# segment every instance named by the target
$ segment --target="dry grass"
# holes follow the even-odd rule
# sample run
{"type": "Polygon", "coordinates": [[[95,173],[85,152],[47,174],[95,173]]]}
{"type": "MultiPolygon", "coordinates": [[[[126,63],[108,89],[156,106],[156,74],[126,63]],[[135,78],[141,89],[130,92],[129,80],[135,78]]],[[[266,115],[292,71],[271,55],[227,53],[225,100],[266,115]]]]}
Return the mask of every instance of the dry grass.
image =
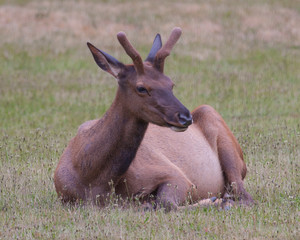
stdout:
{"type": "Polygon", "coordinates": [[[300,201],[299,196],[300,136],[299,115],[300,103],[300,7],[296,0],[278,1],[273,0],[257,1],[220,0],[206,1],[150,1],[60,1],[0,0],[0,192],[0,239],[223,239],[299,239],[300,201]],[[202,209],[166,214],[162,211],[152,212],[140,212],[133,208],[121,209],[114,206],[114,198],[111,205],[104,209],[98,209],[92,206],[74,208],[61,206],[57,198],[53,184],[53,173],[59,158],[68,141],[75,133],[78,126],[84,121],[100,117],[109,106],[115,94],[116,84],[111,77],[97,69],[85,45],[89,41],[126,63],[130,62],[116,39],[116,33],[121,30],[126,32],[129,38],[145,58],[154,36],[160,31],[164,41],[174,26],[182,27],[183,35],[166,63],[166,72],[176,83],[175,94],[190,110],[203,102],[214,106],[224,117],[241,143],[249,170],[245,185],[258,204],[250,209],[237,208],[226,212],[220,212],[215,209],[202,209]]]}
{"type": "MultiPolygon", "coordinates": [[[[105,2],[96,4],[92,1],[66,1],[62,2],[52,1],[32,1],[25,5],[5,5],[1,7],[0,12],[1,21],[0,30],[2,35],[1,43],[10,42],[17,42],[20,38],[22,43],[30,45],[37,41],[48,41],[52,48],[72,47],[77,46],[88,39],[101,42],[102,46],[113,45],[111,40],[117,32],[121,30],[132,34],[138,42],[151,42],[153,33],[158,32],[168,34],[175,24],[181,26],[185,33],[184,45],[202,44],[195,49],[191,49],[192,53],[201,53],[207,46],[218,47],[226,41],[235,41],[235,48],[249,48],[249,42],[273,44],[282,43],[297,45],[300,41],[300,27],[298,23],[300,19],[299,13],[296,9],[280,7],[270,4],[238,3],[234,1],[214,1],[210,3],[203,1],[199,3],[191,1],[184,3],[179,2],[162,4],[158,7],[152,7],[160,1],[149,2],[143,1],[131,2],[115,1],[111,3],[105,2]]],[[[206,57],[211,56],[208,52],[206,57]]]]}

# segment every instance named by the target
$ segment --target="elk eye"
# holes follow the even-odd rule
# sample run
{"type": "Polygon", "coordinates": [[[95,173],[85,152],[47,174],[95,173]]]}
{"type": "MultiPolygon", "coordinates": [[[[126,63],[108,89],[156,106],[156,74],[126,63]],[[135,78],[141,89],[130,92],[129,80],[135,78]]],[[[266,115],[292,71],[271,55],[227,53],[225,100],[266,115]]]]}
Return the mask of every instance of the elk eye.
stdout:
{"type": "Polygon", "coordinates": [[[142,94],[147,93],[148,93],[147,89],[141,86],[137,86],[137,88],[136,88],[139,93],[144,93],[142,94]]]}

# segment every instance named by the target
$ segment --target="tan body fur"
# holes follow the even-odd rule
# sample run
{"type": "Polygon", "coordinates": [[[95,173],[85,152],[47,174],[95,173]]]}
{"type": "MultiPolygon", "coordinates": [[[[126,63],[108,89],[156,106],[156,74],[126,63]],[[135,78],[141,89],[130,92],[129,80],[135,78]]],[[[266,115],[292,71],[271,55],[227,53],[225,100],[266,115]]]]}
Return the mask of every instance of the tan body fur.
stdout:
{"type": "Polygon", "coordinates": [[[184,188],[177,191],[184,191],[183,202],[188,196],[188,192],[192,190],[192,185],[196,186],[193,192],[193,200],[195,201],[213,196],[219,196],[224,193],[224,180],[222,170],[218,158],[217,153],[213,151],[200,129],[194,124],[189,127],[185,132],[179,133],[173,132],[168,129],[163,128],[154,125],[150,125],[136,156],[124,177],[128,186],[129,193],[134,194],[138,193],[145,194],[149,194],[158,188],[161,183],[167,182],[175,186],[184,188]]]}
{"type": "Polygon", "coordinates": [[[235,184],[239,184],[239,188],[243,190],[243,183],[242,181],[246,174],[246,167],[240,147],[235,138],[220,115],[211,107],[207,105],[202,105],[193,112],[194,123],[184,132],[178,133],[150,124],[135,158],[129,168],[125,175],[120,182],[119,189],[117,186],[117,193],[121,193],[126,196],[126,191],[131,195],[139,194],[137,195],[147,196],[163,185],[169,185],[170,188],[175,187],[174,195],[172,200],[178,205],[184,204],[191,194],[191,200],[195,202],[214,196],[219,197],[223,195],[231,187],[225,185],[225,176],[222,169],[221,163],[222,159],[219,159],[219,150],[218,141],[224,141],[226,148],[230,149],[235,162],[231,164],[235,166],[236,177],[229,173],[229,178],[234,179],[235,184]],[[127,186],[123,183],[124,179],[127,186]]]}

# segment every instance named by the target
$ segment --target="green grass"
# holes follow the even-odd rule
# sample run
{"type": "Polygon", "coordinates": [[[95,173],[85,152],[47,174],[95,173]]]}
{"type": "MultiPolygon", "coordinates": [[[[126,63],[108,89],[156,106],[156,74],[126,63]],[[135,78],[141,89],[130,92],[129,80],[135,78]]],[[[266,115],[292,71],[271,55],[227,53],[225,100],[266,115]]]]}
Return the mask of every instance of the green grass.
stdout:
{"type": "Polygon", "coordinates": [[[300,9],[296,1],[289,0],[283,1],[188,1],[184,3],[170,1],[164,4],[157,1],[146,3],[139,1],[103,1],[22,1],[0,1],[0,15],[4,22],[0,24],[0,231],[0,239],[251,239],[299,239],[300,203],[299,190],[300,144],[300,32],[299,27],[300,9]],[[222,115],[238,139],[244,152],[248,170],[245,182],[246,188],[258,204],[250,209],[240,208],[223,211],[212,209],[173,212],[166,214],[162,211],[142,212],[133,207],[123,209],[112,204],[103,209],[88,205],[80,207],[62,206],[57,197],[53,182],[53,174],[63,149],[84,121],[101,117],[110,105],[114,97],[117,86],[116,81],[106,73],[100,71],[94,62],[85,44],[87,40],[126,63],[131,62],[116,40],[116,33],[122,29],[145,58],[156,32],[161,32],[164,42],[172,28],[177,25],[182,27],[183,35],[166,62],[166,74],[176,82],[175,95],[191,110],[201,104],[210,104],[222,115]],[[154,6],[161,4],[160,8],[154,6]]]}

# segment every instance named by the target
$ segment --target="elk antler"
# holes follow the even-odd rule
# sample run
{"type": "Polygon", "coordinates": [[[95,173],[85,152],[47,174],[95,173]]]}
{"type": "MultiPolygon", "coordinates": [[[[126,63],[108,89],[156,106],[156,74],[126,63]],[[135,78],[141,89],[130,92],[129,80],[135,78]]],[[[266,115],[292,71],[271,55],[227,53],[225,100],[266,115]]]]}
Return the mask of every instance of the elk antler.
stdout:
{"type": "Polygon", "coordinates": [[[154,67],[158,69],[161,72],[163,72],[164,66],[164,61],[167,56],[169,56],[170,53],[174,45],[175,45],[182,33],[181,28],[177,27],[175,27],[172,31],[168,40],[164,46],[158,51],[155,57],[154,63],[154,67]]]}
{"type": "Polygon", "coordinates": [[[127,38],[125,33],[123,32],[119,32],[117,35],[117,37],[120,43],[126,52],[131,58],[134,64],[134,66],[138,74],[139,75],[145,74],[144,73],[144,69],[143,62],[141,57],[137,51],[130,43],[127,38]]]}

